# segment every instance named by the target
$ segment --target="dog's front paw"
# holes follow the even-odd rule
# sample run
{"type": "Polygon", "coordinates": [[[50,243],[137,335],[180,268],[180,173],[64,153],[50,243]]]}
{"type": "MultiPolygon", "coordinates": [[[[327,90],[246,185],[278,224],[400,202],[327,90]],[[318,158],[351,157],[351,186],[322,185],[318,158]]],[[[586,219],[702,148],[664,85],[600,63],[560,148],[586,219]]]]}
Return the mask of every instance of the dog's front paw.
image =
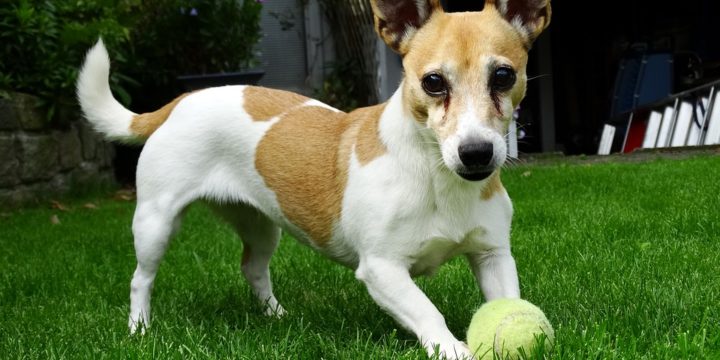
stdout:
{"type": "Polygon", "coordinates": [[[280,318],[287,314],[287,311],[279,304],[275,307],[269,306],[269,305],[265,307],[264,314],[264,315],[272,317],[280,318]]]}
{"type": "Polygon", "coordinates": [[[131,317],[130,318],[128,322],[128,327],[130,335],[145,335],[147,326],[142,320],[131,317]]]}
{"type": "Polygon", "coordinates": [[[475,359],[466,343],[459,341],[454,341],[452,342],[434,344],[433,348],[428,348],[429,356],[434,359],[459,360],[471,360],[475,359]]]}

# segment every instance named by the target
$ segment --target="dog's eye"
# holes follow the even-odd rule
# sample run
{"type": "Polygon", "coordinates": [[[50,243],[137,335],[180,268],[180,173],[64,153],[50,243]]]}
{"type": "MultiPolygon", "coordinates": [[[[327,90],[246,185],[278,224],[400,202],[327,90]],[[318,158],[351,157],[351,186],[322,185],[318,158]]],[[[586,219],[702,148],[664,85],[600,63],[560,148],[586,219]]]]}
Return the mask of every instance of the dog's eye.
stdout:
{"type": "Polygon", "coordinates": [[[516,76],[514,70],[508,67],[499,67],[494,72],[490,82],[490,86],[492,90],[501,92],[506,91],[512,88],[516,80],[516,76]]]}
{"type": "Polygon", "coordinates": [[[440,75],[436,73],[431,73],[424,76],[422,80],[422,86],[424,90],[428,95],[433,96],[440,96],[448,94],[448,89],[447,84],[444,78],[440,75]]]}

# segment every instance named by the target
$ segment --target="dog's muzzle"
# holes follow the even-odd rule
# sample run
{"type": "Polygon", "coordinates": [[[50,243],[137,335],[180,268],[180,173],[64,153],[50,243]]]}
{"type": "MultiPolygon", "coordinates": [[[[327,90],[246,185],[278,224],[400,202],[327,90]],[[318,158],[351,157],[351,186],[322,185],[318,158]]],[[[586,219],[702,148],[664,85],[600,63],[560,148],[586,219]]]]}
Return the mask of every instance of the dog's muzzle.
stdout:
{"type": "Polygon", "coordinates": [[[471,181],[479,181],[484,179],[491,175],[494,170],[493,166],[494,148],[492,142],[474,142],[461,144],[458,149],[458,154],[464,168],[457,171],[457,174],[464,179],[471,181]]]}
{"type": "Polygon", "coordinates": [[[468,172],[464,172],[458,171],[457,174],[464,179],[470,181],[480,181],[485,179],[491,175],[492,174],[494,170],[486,170],[488,171],[468,172]]]}

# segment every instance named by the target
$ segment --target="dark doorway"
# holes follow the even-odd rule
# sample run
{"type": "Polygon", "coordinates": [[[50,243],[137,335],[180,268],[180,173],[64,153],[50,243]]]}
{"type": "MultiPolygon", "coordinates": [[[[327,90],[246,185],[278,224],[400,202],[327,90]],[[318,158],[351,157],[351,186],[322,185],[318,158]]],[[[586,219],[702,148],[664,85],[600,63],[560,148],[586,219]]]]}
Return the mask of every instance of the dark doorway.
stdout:
{"type": "Polygon", "coordinates": [[[552,40],[552,72],[555,100],[556,136],[559,148],[568,154],[596,153],[603,124],[610,119],[617,73],[621,59],[642,54],[667,53],[673,58],[674,70],[671,76],[673,94],[720,78],[720,43],[715,38],[718,15],[718,6],[715,0],[688,0],[681,3],[644,0],[612,0],[603,2],[601,7],[593,9],[585,2],[566,1],[554,3],[550,32],[552,40]]]}

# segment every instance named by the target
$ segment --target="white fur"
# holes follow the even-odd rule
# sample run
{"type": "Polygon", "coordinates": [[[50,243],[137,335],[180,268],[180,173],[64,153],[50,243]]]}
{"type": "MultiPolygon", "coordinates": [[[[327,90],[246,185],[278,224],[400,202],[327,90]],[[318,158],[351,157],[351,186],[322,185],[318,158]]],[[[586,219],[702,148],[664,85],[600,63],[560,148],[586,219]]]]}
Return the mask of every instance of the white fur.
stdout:
{"type": "Polygon", "coordinates": [[[110,62],[108,54],[103,42],[99,40],[88,52],[83,66],[79,74],[77,82],[77,96],[84,114],[97,131],[106,135],[109,139],[124,142],[138,142],[137,137],[130,132],[129,126],[135,114],[124,107],[114,98],[111,92],[108,80],[109,76],[110,62]]]}
{"type": "Polygon", "coordinates": [[[418,12],[418,14],[419,18],[424,20],[428,18],[430,16],[430,12],[431,10],[430,5],[427,0],[415,0],[415,6],[418,12]]]}
{"type": "Polygon", "coordinates": [[[520,15],[516,15],[510,22],[513,27],[518,31],[523,38],[529,38],[531,34],[530,32],[529,25],[525,23],[524,23],[520,15]]]}
{"type": "Polygon", "coordinates": [[[505,14],[507,13],[507,10],[508,0],[495,0],[495,4],[497,8],[500,13],[505,14]]]}
{"type": "MultiPolygon", "coordinates": [[[[404,82],[386,105],[379,121],[379,136],[388,151],[367,164],[361,164],[354,148],[351,155],[340,215],[328,244],[319,249],[331,258],[354,269],[357,278],[364,283],[373,299],[402,325],[417,336],[430,355],[438,349],[441,355],[450,358],[471,357],[468,347],[449,331],[442,315],[412,280],[414,276],[434,273],[439,266],[457,255],[465,255],[487,301],[501,297],[518,298],[520,294],[515,264],[510,252],[511,201],[503,190],[496,192],[488,199],[482,199],[489,180],[470,182],[462,179],[453,171],[459,162],[457,149],[460,142],[470,139],[491,141],[495,147],[494,167],[498,167],[506,160],[503,137],[482,121],[493,102],[482,98],[471,100],[458,121],[458,130],[439,147],[431,130],[411,117],[403,101],[404,82]]],[[[172,235],[179,227],[183,209],[194,200],[204,199],[240,233],[248,257],[241,268],[258,299],[264,303],[267,315],[282,315],[285,311],[273,294],[268,265],[283,228],[302,242],[312,245],[311,239],[284,215],[276,197],[255,167],[256,150],[260,141],[281,116],[265,121],[256,121],[244,110],[244,86],[228,86],[195,92],[180,101],[163,124],[148,139],[138,162],[137,179],[137,208],[132,222],[138,264],[131,283],[131,306],[128,326],[132,332],[143,330],[150,324],[150,296],[157,270],[172,235]]],[[[110,138],[124,141],[137,140],[128,128],[134,114],[113,99],[107,84],[109,63],[104,47],[100,41],[89,53],[78,83],[78,96],[88,120],[110,138]]],[[[513,105],[506,99],[500,104],[504,113],[511,114],[513,105]]],[[[328,106],[312,99],[301,106],[328,106]]]]}

